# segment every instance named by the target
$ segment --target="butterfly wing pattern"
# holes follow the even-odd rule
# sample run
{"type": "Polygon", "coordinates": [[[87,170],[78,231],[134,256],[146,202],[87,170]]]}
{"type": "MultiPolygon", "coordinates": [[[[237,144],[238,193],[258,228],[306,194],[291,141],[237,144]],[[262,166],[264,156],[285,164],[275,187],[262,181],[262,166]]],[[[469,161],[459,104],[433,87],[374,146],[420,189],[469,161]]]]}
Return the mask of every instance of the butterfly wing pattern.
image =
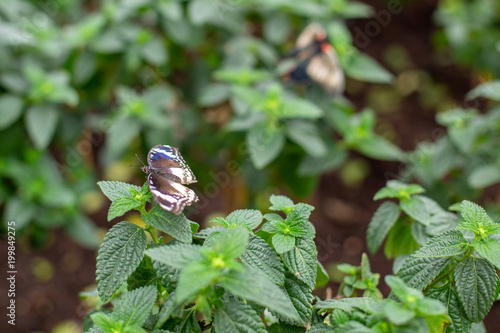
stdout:
{"type": "Polygon", "coordinates": [[[301,83],[307,82],[311,79],[321,84],[327,93],[331,95],[338,95],[343,93],[345,84],[345,78],[336,53],[329,41],[326,32],[320,24],[316,23],[310,23],[303,31],[297,39],[294,50],[286,57],[295,57],[299,62],[296,67],[292,69],[288,76],[292,80],[301,83]]]}
{"type": "Polygon", "coordinates": [[[197,182],[196,178],[191,170],[182,157],[178,149],[167,145],[157,145],[150,149],[148,156],[148,162],[149,166],[145,166],[141,169],[148,174],[147,180],[151,193],[155,199],[162,208],[175,214],[180,214],[184,208],[199,200],[195,192],[187,187],[183,185],[197,182]]]}

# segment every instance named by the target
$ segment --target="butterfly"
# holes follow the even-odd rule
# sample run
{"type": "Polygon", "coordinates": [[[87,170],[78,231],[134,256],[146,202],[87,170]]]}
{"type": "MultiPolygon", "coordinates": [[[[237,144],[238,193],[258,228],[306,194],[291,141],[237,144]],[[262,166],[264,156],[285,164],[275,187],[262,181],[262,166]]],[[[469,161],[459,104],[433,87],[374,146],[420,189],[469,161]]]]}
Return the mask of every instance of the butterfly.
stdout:
{"type": "Polygon", "coordinates": [[[147,180],[151,193],[160,206],[164,209],[178,215],[182,212],[184,208],[199,200],[198,197],[193,190],[181,184],[189,184],[197,182],[193,173],[182,157],[178,149],[167,145],[156,145],[149,151],[147,160],[149,166],[144,166],[140,169],[148,174],[147,180]]]}
{"type": "Polygon", "coordinates": [[[284,76],[297,83],[308,83],[311,79],[322,85],[326,92],[331,95],[339,95],[343,93],[345,84],[345,79],[344,74],[340,66],[336,52],[330,43],[326,32],[320,24],[316,23],[310,23],[303,31],[297,39],[294,50],[282,58],[289,58],[293,57],[298,60],[298,64],[284,76]]]}

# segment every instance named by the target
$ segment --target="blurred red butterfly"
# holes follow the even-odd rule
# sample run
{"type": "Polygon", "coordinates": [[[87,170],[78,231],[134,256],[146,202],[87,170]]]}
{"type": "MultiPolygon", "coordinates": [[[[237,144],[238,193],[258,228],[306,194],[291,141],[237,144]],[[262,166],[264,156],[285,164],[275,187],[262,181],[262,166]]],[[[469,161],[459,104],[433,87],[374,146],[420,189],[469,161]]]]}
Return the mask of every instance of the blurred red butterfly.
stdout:
{"type": "Polygon", "coordinates": [[[327,93],[333,95],[339,95],[343,93],[345,84],[345,80],[343,72],[340,66],[336,52],[330,43],[326,32],[320,24],[316,23],[312,23],[306,27],[297,39],[294,50],[283,58],[290,58],[294,57],[298,62],[295,67],[286,73],[285,77],[297,83],[306,83],[312,80],[322,85],[327,93]]]}

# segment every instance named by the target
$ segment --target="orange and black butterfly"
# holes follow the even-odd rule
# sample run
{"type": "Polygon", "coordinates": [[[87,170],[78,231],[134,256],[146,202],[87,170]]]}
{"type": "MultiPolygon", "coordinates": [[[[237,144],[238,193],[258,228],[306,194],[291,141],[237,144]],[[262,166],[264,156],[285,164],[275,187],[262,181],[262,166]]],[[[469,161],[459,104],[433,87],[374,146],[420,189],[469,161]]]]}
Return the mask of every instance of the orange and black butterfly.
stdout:
{"type": "Polygon", "coordinates": [[[316,23],[312,23],[306,27],[297,39],[294,50],[283,58],[295,58],[297,62],[296,66],[286,73],[284,76],[294,82],[301,83],[306,83],[312,80],[322,85],[327,93],[333,95],[338,95],[342,94],[344,90],[345,80],[343,72],[340,66],[336,52],[330,43],[326,32],[320,24],[316,23]]]}

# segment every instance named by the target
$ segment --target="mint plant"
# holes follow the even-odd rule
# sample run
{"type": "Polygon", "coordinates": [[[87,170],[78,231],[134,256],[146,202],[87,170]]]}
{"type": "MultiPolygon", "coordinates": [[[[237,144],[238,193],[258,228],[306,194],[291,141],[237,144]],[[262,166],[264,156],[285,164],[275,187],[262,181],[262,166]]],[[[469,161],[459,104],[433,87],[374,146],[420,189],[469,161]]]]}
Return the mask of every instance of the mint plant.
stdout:
{"type": "Polygon", "coordinates": [[[439,204],[427,196],[421,195],[425,190],[419,185],[413,184],[409,185],[395,180],[389,180],[387,185],[375,194],[374,201],[386,198],[393,198],[399,200],[399,204],[387,201],[380,205],[369,224],[367,231],[367,245],[370,252],[376,253],[386,238],[384,251],[387,258],[394,258],[403,255],[408,255],[427,243],[432,237],[442,232],[453,229],[458,223],[458,216],[441,208],[439,204]]]}
{"type": "Polygon", "coordinates": [[[461,218],[451,212],[446,212],[434,201],[418,194],[424,191],[419,185],[409,185],[395,181],[389,181],[386,187],[377,192],[374,199],[389,198],[396,198],[400,200],[399,205],[389,201],[382,204],[374,215],[367,232],[367,240],[370,251],[376,252],[387,234],[385,252],[387,256],[400,256],[396,259],[394,271],[408,286],[421,290],[429,297],[441,301],[446,307],[451,320],[446,332],[462,332],[469,331],[473,323],[481,322],[498,296],[500,284],[496,269],[500,267],[500,223],[495,223],[481,207],[465,199],[460,205],[455,205],[451,208],[461,211],[461,218]]]}
{"type": "MultiPolygon", "coordinates": [[[[146,185],[141,188],[121,182],[99,182],[102,191],[111,201],[108,220],[121,215],[134,208],[140,212],[146,227],[140,227],[127,221],[120,222],[110,229],[98,251],[96,275],[98,284],[97,291],[102,304],[111,300],[114,308],[110,313],[106,310],[91,314],[93,325],[87,329],[91,332],[141,332],[154,330],[184,332],[198,332],[211,328],[219,332],[247,331],[265,332],[265,324],[261,319],[265,309],[269,309],[269,316],[283,326],[297,327],[304,326],[312,316],[313,289],[317,283],[318,269],[317,252],[313,239],[315,235],[314,227],[308,219],[313,207],[302,203],[295,204],[285,196],[272,196],[270,209],[278,212],[263,215],[259,210],[237,210],[225,218],[219,217],[212,220],[221,226],[198,231],[198,224],[189,220],[183,215],[175,215],[163,210],[157,204],[147,212],[145,207],[151,196],[146,185]],[[167,242],[164,237],[157,237],[157,231],[162,231],[173,239],[167,242]]],[[[325,279],[324,269],[320,271],[320,279],[325,279]]]]}
{"type": "MultiPolygon", "coordinates": [[[[421,195],[423,187],[392,181],[376,194],[376,198],[399,198],[400,205],[388,201],[377,211],[371,224],[382,228],[385,236],[396,223],[383,223],[383,216],[389,216],[389,220],[422,225],[419,240],[429,239],[423,246],[405,256],[395,276],[386,276],[385,281],[391,289],[390,297],[384,299],[378,288],[379,274],[371,272],[368,258],[364,253],[360,267],[343,264],[338,268],[347,274],[336,298],[323,300],[313,296],[312,290],[326,284],[328,276],[318,260],[314,242],[315,230],[309,218],[314,207],[303,203],[295,203],[286,196],[272,195],[270,210],[274,212],[264,214],[254,209],[237,210],[225,217],[217,217],[210,221],[219,225],[199,230],[199,225],[183,216],[170,213],[156,205],[147,211],[146,207],[151,198],[147,185],[140,187],[121,182],[100,181],[99,186],[111,202],[109,220],[132,209],[139,210],[144,227],[125,221],[119,222],[109,230],[98,252],[96,273],[99,302],[86,321],[86,332],[248,332],[350,332],[354,330],[365,332],[463,332],[477,326],[488,312],[500,289],[500,283],[494,267],[500,267],[499,224],[494,223],[481,207],[465,200],[460,206],[462,221],[455,221],[435,236],[429,236],[435,231],[427,219],[443,221],[446,211],[437,209],[435,202],[421,195]],[[167,235],[158,237],[159,230],[167,235]],[[398,217],[403,211],[407,216],[398,217]],[[105,306],[110,301],[113,307],[105,306]]],[[[380,237],[369,240],[371,249],[380,247],[380,237]]],[[[393,239],[394,248],[403,249],[393,239]]]]}
{"type": "Polygon", "coordinates": [[[338,295],[349,297],[357,296],[360,291],[364,290],[363,297],[369,297],[378,300],[383,298],[382,294],[378,288],[377,289],[380,277],[380,274],[371,272],[370,264],[367,255],[363,253],[360,266],[353,266],[349,264],[339,264],[337,267],[338,270],[347,274],[344,278],[339,288],[338,295]]]}
{"type": "Polygon", "coordinates": [[[500,81],[490,81],[477,86],[466,94],[466,100],[470,102],[477,98],[485,98],[491,100],[486,111],[482,112],[472,107],[467,108],[457,107],[437,114],[436,119],[437,123],[446,127],[446,132],[433,142],[422,142],[418,144],[414,151],[408,154],[407,164],[398,177],[404,181],[415,178],[426,188],[428,195],[444,206],[468,198],[479,198],[486,188],[500,182],[500,161],[497,148],[500,141],[499,132],[500,110],[496,104],[500,101],[500,81]]]}

